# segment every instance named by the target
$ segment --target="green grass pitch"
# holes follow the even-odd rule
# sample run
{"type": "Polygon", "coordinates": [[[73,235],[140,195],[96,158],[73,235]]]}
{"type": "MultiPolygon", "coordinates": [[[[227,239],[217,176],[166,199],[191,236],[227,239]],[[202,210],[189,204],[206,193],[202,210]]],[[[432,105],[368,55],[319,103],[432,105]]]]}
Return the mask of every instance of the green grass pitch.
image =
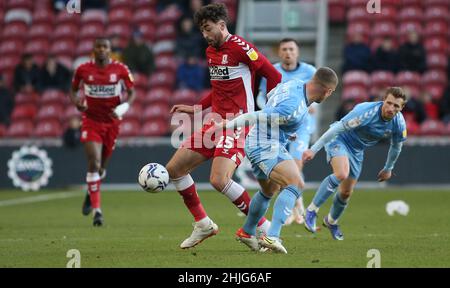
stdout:
{"type": "MultiPolygon", "coordinates": [[[[220,193],[209,191],[199,191],[200,196],[209,215],[219,226],[219,234],[206,240],[195,248],[188,250],[180,250],[179,245],[192,231],[192,219],[178,194],[173,191],[165,191],[158,194],[150,194],[140,191],[102,192],[102,198],[105,226],[100,228],[93,228],[91,216],[81,216],[81,205],[84,194],[80,191],[74,191],[72,197],[39,202],[3,205],[7,200],[59,193],[48,190],[36,193],[26,193],[19,191],[0,191],[0,267],[65,267],[70,259],[65,255],[69,249],[79,249],[81,258],[81,267],[275,267],[365,267],[370,259],[367,255],[368,249],[378,249],[381,254],[381,267],[450,267],[450,191],[436,190],[356,190],[341,221],[345,241],[333,241],[327,229],[323,228],[315,235],[308,233],[303,226],[296,224],[284,227],[282,233],[284,244],[288,251],[287,255],[251,252],[245,246],[234,239],[234,232],[242,225],[244,218],[238,216],[237,209],[220,193]],[[404,200],[411,206],[409,216],[387,216],[384,205],[390,200],[404,200]]],[[[330,198],[319,214],[319,220],[329,211],[330,198]]],[[[305,203],[309,203],[314,191],[305,191],[305,203]]]]}

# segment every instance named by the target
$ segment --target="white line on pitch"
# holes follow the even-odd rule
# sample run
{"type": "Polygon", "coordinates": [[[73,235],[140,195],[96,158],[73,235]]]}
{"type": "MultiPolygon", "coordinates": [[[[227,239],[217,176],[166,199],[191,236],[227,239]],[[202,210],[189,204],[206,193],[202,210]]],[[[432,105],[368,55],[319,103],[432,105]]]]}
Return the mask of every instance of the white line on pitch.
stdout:
{"type": "Polygon", "coordinates": [[[64,199],[79,196],[83,193],[81,192],[58,192],[54,193],[44,194],[43,195],[13,199],[6,200],[0,201],[0,207],[19,205],[24,204],[40,202],[49,201],[59,199],[64,199]]]}

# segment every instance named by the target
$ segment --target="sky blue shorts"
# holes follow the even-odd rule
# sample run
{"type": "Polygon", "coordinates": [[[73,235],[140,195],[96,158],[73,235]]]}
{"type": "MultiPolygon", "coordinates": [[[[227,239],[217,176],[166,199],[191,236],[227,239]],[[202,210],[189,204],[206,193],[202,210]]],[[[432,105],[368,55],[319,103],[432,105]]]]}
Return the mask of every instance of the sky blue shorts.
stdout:
{"type": "Polygon", "coordinates": [[[363,151],[355,151],[350,147],[346,145],[343,141],[336,139],[325,145],[325,149],[327,154],[327,162],[329,163],[333,157],[342,156],[348,156],[350,166],[349,177],[357,180],[359,177],[361,172],[364,155],[363,151]]]}

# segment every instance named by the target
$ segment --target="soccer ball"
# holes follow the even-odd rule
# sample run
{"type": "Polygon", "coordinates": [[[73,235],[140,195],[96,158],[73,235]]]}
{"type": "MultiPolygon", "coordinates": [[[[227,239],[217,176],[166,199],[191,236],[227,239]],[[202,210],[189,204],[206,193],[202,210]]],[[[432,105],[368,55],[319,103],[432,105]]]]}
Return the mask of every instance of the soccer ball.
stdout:
{"type": "Polygon", "coordinates": [[[138,178],[138,182],[143,189],[147,192],[152,193],[157,193],[163,191],[169,183],[169,175],[165,167],[160,164],[156,163],[148,163],[140,170],[138,178]]]}

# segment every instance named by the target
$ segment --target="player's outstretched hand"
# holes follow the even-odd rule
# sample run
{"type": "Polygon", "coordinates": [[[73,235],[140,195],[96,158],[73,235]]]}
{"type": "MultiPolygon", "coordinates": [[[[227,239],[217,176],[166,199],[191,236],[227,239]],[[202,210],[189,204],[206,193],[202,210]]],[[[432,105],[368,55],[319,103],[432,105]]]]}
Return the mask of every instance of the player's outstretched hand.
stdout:
{"type": "Polygon", "coordinates": [[[195,110],[195,107],[190,105],[180,104],[176,104],[178,105],[174,105],[171,110],[170,113],[176,113],[174,112],[183,113],[194,114],[195,110]]]}
{"type": "Polygon", "coordinates": [[[306,152],[305,150],[302,156],[302,160],[304,164],[305,163],[312,160],[314,158],[315,154],[311,149],[307,149],[306,152]]]}
{"type": "Polygon", "coordinates": [[[392,174],[392,172],[387,170],[383,170],[385,169],[381,170],[378,174],[377,179],[378,182],[382,182],[387,180],[391,178],[392,174]]]}

